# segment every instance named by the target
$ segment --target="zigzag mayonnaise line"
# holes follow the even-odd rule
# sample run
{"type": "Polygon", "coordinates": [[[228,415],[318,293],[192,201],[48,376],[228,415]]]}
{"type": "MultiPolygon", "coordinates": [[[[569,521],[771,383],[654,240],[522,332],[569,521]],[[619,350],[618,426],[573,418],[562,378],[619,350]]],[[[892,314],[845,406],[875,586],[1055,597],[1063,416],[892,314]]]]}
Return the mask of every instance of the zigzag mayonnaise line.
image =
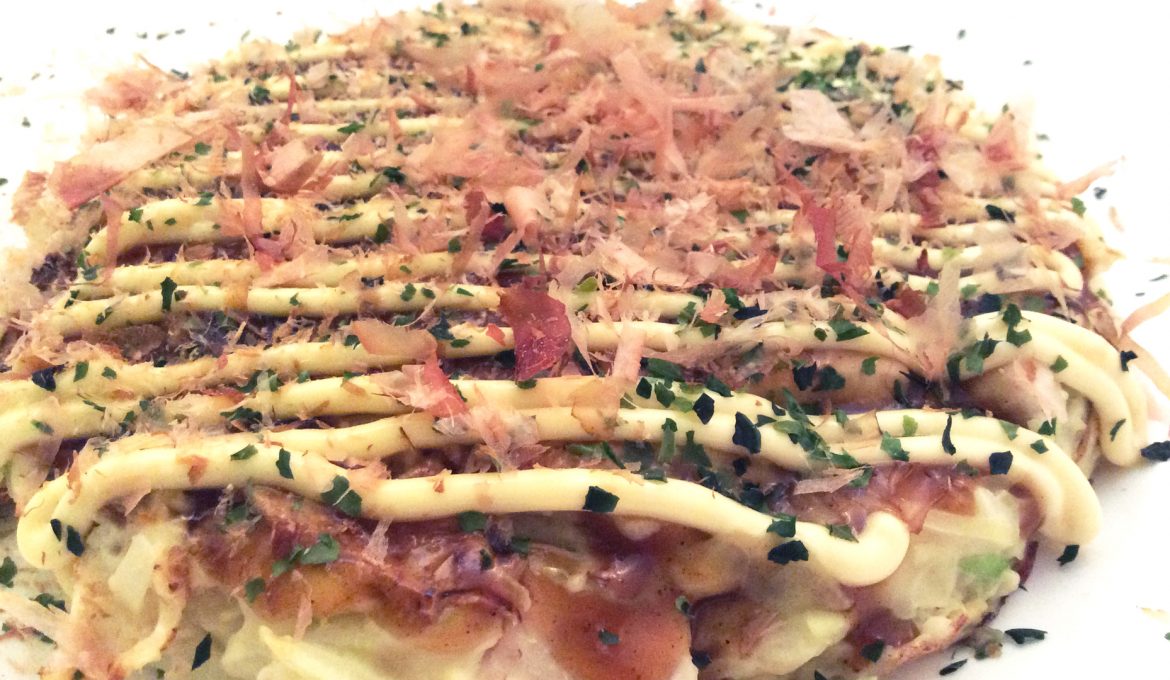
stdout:
{"type": "MultiPolygon", "coordinates": [[[[1134,432],[1144,432],[1146,419],[1140,388],[1132,374],[1121,370],[1117,352],[1099,337],[1070,324],[1025,312],[1024,318],[1030,324],[1038,324],[1037,336],[1018,348],[1002,341],[984,361],[983,370],[987,371],[1005,363],[1017,353],[1025,353],[1048,365],[1062,356],[1070,367],[1055,376],[1058,380],[1088,397],[1095,405],[1100,425],[1106,431],[1121,423],[1103,447],[1111,461],[1121,464],[1135,460],[1134,432]],[[1117,367],[1111,371],[1104,367],[1112,364],[1117,367]]],[[[728,330],[723,336],[724,342],[765,342],[774,337],[809,347],[827,344],[815,337],[815,329],[829,330],[821,325],[797,326],[770,323],[745,331],[728,330]]],[[[707,341],[700,334],[691,332],[675,335],[676,329],[672,325],[643,322],[633,324],[650,332],[649,345],[661,351],[707,341]]],[[[871,353],[897,359],[901,354],[874,332],[863,336],[835,344],[861,354],[871,353]]],[[[615,328],[606,324],[588,325],[590,346],[599,349],[615,347],[617,342],[615,328]]],[[[1006,331],[1000,315],[990,314],[972,319],[970,337],[978,338],[985,333],[1006,331]]],[[[486,350],[490,353],[511,347],[507,339],[503,346],[489,338],[472,336],[470,344],[462,348],[462,356],[477,356],[477,350],[486,350]]],[[[264,366],[280,371],[283,367],[278,363],[266,362],[264,366]]],[[[158,391],[145,391],[149,395],[169,392],[166,387],[158,391]]],[[[30,388],[26,392],[30,397],[42,395],[30,388]]],[[[27,434],[35,440],[37,436],[32,430],[27,434]]],[[[962,369],[963,375],[971,375],[968,370],[962,369]]],[[[465,297],[448,293],[447,297],[465,297]]],[[[394,365],[383,361],[382,366],[394,365]]]]}
{"type": "MultiPolygon", "coordinates": [[[[907,416],[923,424],[924,432],[914,437],[901,437],[913,463],[950,465],[962,461],[986,470],[989,458],[998,449],[1010,450],[1014,457],[1006,479],[1024,485],[1043,506],[1046,532],[1054,539],[1068,543],[1087,542],[1096,533],[1099,517],[1095,495],[1074,462],[1047,439],[1008,441],[998,423],[984,419],[957,419],[950,434],[960,454],[945,454],[936,443],[944,430],[942,414],[925,412],[888,412],[881,419],[900,424],[907,416]],[[1037,440],[1046,441],[1050,455],[1040,454],[1027,446],[1037,440]]],[[[478,441],[475,435],[442,434],[433,427],[434,420],[425,413],[391,417],[358,426],[324,430],[294,430],[264,434],[263,438],[295,452],[309,452],[335,460],[356,459],[379,460],[409,449],[426,449],[478,441]]],[[[695,441],[714,450],[732,448],[736,417],[729,413],[715,413],[703,424],[694,415],[651,409],[622,410],[613,429],[613,439],[660,442],[668,419],[678,420],[680,432],[693,432],[695,441]]],[[[597,436],[578,423],[570,407],[530,409],[516,407],[518,417],[531,418],[541,441],[589,441],[597,436]]],[[[808,469],[810,463],[805,453],[780,432],[766,426],[761,429],[760,457],[788,469],[808,469]]],[[[255,434],[208,438],[189,452],[175,454],[176,460],[193,457],[225,457],[257,440],[255,434]]],[[[853,435],[841,442],[860,463],[878,465],[891,463],[891,457],[873,444],[858,443],[853,435]]],[[[120,453],[134,456],[142,452],[120,453]]]]}
{"type": "MultiPolygon", "coordinates": [[[[773,519],[737,504],[695,484],[676,480],[649,482],[628,473],[580,469],[561,470],[531,470],[475,475],[459,475],[384,481],[368,489],[359,486],[365,514],[386,521],[412,521],[447,516],[470,510],[496,513],[581,511],[589,487],[599,487],[619,496],[614,513],[682,523],[764,553],[776,542],[767,530],[773,519]],[[680,517],[674,508],[691,507],[696,511],[680,517]]],[[[258,454],[245,461],[233,461],[229,457],[211,455],[195,484],[189,478],[189,470],[168,451],[149,451],[103,460],[81,476],[81,493],[71,499],[64,478],[53,481],[31,500],[18,532],[22,552],[30,562],[47,567],[61,564],[69,556],[61,540],[55,538],[48,522],[53,518],[83,534],[90,527],[95,510],[118,496],[146,487],[157,489],[172,488],[225,487],[245,478],[313,497],[321,495],[344,470],[312,455],[292,455],[289,465],[293,478],[288,480],[277,473],[277,447],[257,446],[258,454]]],[[[886,513],[875,513],[855,543],[833,538],[820,526],[797,523],[796,538],[808,546],[812,563],[845,585],[869,585],[886,577],[900,564],[909,540],[904,523],[886,513]]]]}
{"type": "MultiPolygon", "coordinates": [[[[158,289],[165,277],[180,285],[254,284],[263,274],[253,262],[245,260],[201,260],[187,263],[166,263],[118,267],[100,281],[90,282],[80,281],[74,289],[81,299],[98,299],[118,292],[141,293],[158,289]]],[[[406,273],[404,266],[413,278],[450,273],[451,256],[441,253],[430,253],[414,258],[395,258],[391,256],[368,255],[353,261],[330,263],[315,268],[296,279],[306,283],[337,285],[348,275],[358,272],[365,276],[398,276],[406,273]]],[[[1000,263],[984,256],[984,251],[979,245],[964,249],[955,254],[939,248],[893,248],[880,239],[874,241],[874,248],[887,259],[906,269],[913,269],[922,252],[926,252],[929,266],[936,269],[953,259],[966,268],[979,264],[978,270],[993,268],[1000,263]]],[[[1032,249],[1035,254],[1051,268],[1030,269],[1028,276],[1041,278],[1054,273],[1061,284],[1071,290],[1078,290],[1083,283],[1079,270],[1065,255],[1032,249]]],[[[981,271],[963,278],[964,284],[987,290],[1004,287],[995,276],[981,271]]],[[[931,280],[911,275],[907,280],[915,289],[926,290],[931,280]]],[[[777,277],[800,277],[803,270],[777,266],[777,277]]],[[[488,254],[473,255],[476,270],[491,261],[488,254]]],[[[1051,284],[1032,283],[1037,290],[1051,284]]],[[[553,258],[564,263],[570,258],[553,258]]]]}
{"type": "MultiPolygon", "coordinates": [[[[208,233],[201,225],[216,222],[221,210],[238,211],[242,208],[242,200],[211,197],[192,204],[178,199],[166,199],[148,202],[136,208],[142,212],[131,219],[130,213],[124,213],[119,229],[119,253],[137,245],[187,241],[226,240],[239,237],[230,233],[208,233]]],[[[312,216],[317,210],[311,202],[293,199],[262,199],[264,225],[273,233],[279,232],[291,214],[305,213],[315,233],[322,239],[347,240],[354,231],[337,232],[332,222],[360,220],[365,214],[388,220],[394,213],[394,203],[383,199],[372,198],[346,207],[332,215],[312,216]],[[337,219],[343,215],[351,216],[344,220],[337,219]]],[[[947,260],[957,257],[966,262],[976,262],[983,247],[969,244],[977,230],[990,235],[1008,236],[1000,222],[989,222],[946,226],[928,230],[916,228],[914,234],[927,242],[935,241],[954,246],[965,246],[955,254],[928,248],[929,265],[936,270],[947,260]]],[[[874,227],[885,237],[898,235],[901,229],[914,224],[913,214],[889,212],[876,216],[874,227]]],[[[750,213],[744,217],[754,223],[773,224],[786,230],[792,227],[794,210],[771,210],[750,213]]],[[[433,201],[423,199],[411,202],[407,207],[409,217],[421,220],[424,215],[443,207],[433,201]]],[[[107,229],[97,233],[87,248],[87,258],[95,261],[105,256],[107,229]]],[[[875,238],[874,243],[887,257],[900,254],[918,253],[912,246],[893,244],[882,238],[875,238]]],[[[1034,251],[1061,263],[1063,269],[1071,262],[1061,252],[1034,247],[1034,251]]],[[[444,216],[453,228],[466,228],[464,215],[454,210],[444,216]]],[[[351,225],[360,229],[363,236],[374,237],[378,221],[351,225]]],[[[780,233],[778,244],[790,246],[794,243],[790,233],[780,233]]],[[[729,232],[727,238],[739,242],[747,240],[741,233],[729,232]]],[[[912,267],[913,263],[902,260],[899,264],[912,267]]],[[[371,177],[384,177],[383,173],[373,173],[371,177]]],[[[327,153],[322,163],[330,162],[327,153]]]]}
{"type": "MultiPolygon", "coordinates": [[[[349,381],[354,389],[339,390],[342,379],[331,378],[304,383],[295,383],[239,401],[226,398],[189,398],[166,405],[166,417],[184,416],[198,422],[220,417],[219,413],[241,406],[271,413],[277,418],[354,413],[397,415],[409,410],[399,402],[384,395],[377,383],[359,376],[349,381]]],[[[450,443],[450,439],[435,439],[426,417],[407,416],[404,420],[390,420],[337,430],[290,432],[273,435],[282,445],[301,450],[315,450],[328,457],[330,451],[362,457],[393,455],[404,447],[425,448],[450,443]]],[[[525,415],[536,408],[542,440],[589,440],[587,431],[561,428],[573,419],[564,406],[558,413],[548,409],[564,403],[596,380],[588,378],[539,380],[535,388],[520,389],[508,381],[454,381],[456,388],[474,404],[505,404],[525,415]]],[[[44,411],[26,411],[4,416],[13,425],[32,416],[53,426],[56,435],[67,438],[116,432],[124,413],[137,409],[137,403],[112,404],[99,411],[94,403],[71,402],[64,405],[48,404],[44,411]]],[[[702,390],[684,393],[696,399],[702,393],[713,399],[719,417],[713,426],[695,428],[703,444],[716,448],[730,438],[729,413],[773,415],[768,401],[745,394],[727,398],[702,390]]],[[[645,411],[657,407],[657,401],[632,396],[632,403],[644,410],[622,412],[623,423],[615,432],[615,438],[658,440],[665,417],[694,420],[692,415],[667,411],[645,411]]],[[[888,411],[877,414],[882,429],[895,430],[903,417],[911,417],[934,435],[942,434],[942,415],[925,412],[888,411]]],[[[998,425],[988,427],[983,420],[963,418],[957,422],[956,437],[978,424],[983,436],[990,436],[1001,448],[1020,449],[1004,437],[998,425]]],[[[831,441],[843,443],[881,434],[872,432],[828,437],[831,441]]],[[[252,435],[236,435],[225,440],[224,445],[237,448],[251,441],[252,435]]],[[[40,438],[17,435],[6,447],[18,449],[40,438]]],[[[764,456],[783,465],[801,467],[800,458],[764,456]]],[[[1083,496],[1073,507],[1089,507],[1096,503],[1091,494],[1083,496]]],[[[785,448],[781,439],[767,448],[770,452],[785,448]]],[[[834,429],[828,419],[819,428],[834,429]]],[[[1050,507],[1046,516],[1059,514],[1050,507]]],[[[850,421],[865,424],[867,419],[850,421]]],[[[1074,482],[1084,481],[1078,474],[1074,482]]]]}

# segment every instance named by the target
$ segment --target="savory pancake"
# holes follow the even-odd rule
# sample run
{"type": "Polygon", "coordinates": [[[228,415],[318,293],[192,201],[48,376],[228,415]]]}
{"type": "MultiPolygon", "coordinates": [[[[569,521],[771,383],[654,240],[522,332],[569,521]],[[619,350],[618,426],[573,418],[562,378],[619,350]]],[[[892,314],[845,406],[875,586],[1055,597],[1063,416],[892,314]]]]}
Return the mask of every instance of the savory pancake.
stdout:
{"type": "Polygon", "coordinates": [[[335,37],[308,32],[284,44],[250,43],[222,61],[182,74],[143,69],[113,75],[91,95],[109,116],[99,139],[46,174],[28,174],[14,203],[31,243],[5,270],[5,371],[0,393],[8,439],[0,448],[19,552],[18,579],[51,574],[59,590],[34,599],[0,589],[0,610],[53,645],[46,677],[647,679],[872,678],[972,634],[1026,578],[1039,542],[1079,547],[1097,534],[1101,509],[1087,477],[1101,459],[1122,466],[1166,455],[1164,444],[1145,446],[1147,398],[1108,305],[1092,281],[1111,257],[1078,197],[1094,176],[1063,184],[1037,163],[1024,111],[984,115],[931,60],[811,31],[744,24],[710,3],[685,12],[653,0],[638,6],[507,1],[430,9],[367,22],[335,37]]]}

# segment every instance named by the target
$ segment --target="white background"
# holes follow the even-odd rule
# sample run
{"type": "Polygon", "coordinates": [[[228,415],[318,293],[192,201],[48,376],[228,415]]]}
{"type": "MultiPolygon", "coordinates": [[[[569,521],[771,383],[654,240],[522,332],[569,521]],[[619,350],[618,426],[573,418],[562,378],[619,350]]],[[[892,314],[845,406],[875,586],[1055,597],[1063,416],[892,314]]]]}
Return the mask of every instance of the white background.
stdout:
{"type": "MultiPolygon", "coordinates": [[[[1068,180],[1106,161],[1125,157],[1116,175],[1098,183],[1109,190],[1103,200],[1083,198],[1112,241],[1131,252],[1112,291],[1123,312],[1170,290],[1170,281],[1149,281],[1170,269],[1170,109],[1167,105],[1167,12],[1156,3],[896,2],[812,2],[742,7],[751,14],[783,24],[810,24],[875,44],[914,46],[914,54],[940,54],[947,77],[962,81],[987,110],[1028,98],[1036,104],[1035,130],[1051,138],[1040,145],[1047,163],[1068,180]],[[1123,234],[1108,219],[1109,206],[1116,206],[1123,234]]],[[[359,1],[298,3],[203,0],[197,3],[113,2],[60,3],[43,1],[6,4],[0,24],[0,174],[9,182],[0,188],[0,244],[11,243],[15,233],[7,224],[8,200],[25,169],[45,169],[67,155],[88,122],[79,96],[105,73],[141,55],[163,69],[185,69],[230,50],[245,32],[283,42],[305,25],[335,30],[367,15],[391,13],[404,3],[359,1]]],[[[971,662],[952,678],[971,680],[1027,678],[1170,678],[1170,616],[1152,610],[1170,610],[1170,558],[1165,521],[1170,520],[1170,464],[1127,471],[1103,470],[1096,480],[1105,508],[1104,532],[1075,562],[1058,570],[1053,550],[1042,552],[1028,591],[1015,594],[995,624],[999,627],[1033,627],[1049,631],[1048,640],[1022,649],[1009,644],[1000,660],[971,662]]],[[[1145,327],[1138,339],[1152,349],[1166,347],[1170,323],[1145,327]]],[[[940,655],[907,670],[901,678],[931,678],[951,657],[940,655]]],[[[1170,364],[1170,349],[1159,349],[1165,363],[1170,364]]],[[[1167,438],[1164,424],[1154,436],[1167,438]]]]}

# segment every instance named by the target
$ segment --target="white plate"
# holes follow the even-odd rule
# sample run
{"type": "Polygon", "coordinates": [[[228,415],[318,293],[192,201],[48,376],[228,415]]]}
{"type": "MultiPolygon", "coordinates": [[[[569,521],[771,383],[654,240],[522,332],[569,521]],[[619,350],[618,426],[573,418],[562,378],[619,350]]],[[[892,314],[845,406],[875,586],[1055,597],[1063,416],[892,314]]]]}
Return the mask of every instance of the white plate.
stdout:
{"type": "MultiPolygon", "coordinates": [[[[1035,102],[1035,130],[1050,137],[1040,145],[1046,162],[1064,178],[1073,178],[1102,163],[1125,156],[1115,176],[1098,183],[1109,190],[1103,200],[1083,198],[1114,244],[1125,245],[1136,259],[1123,263],[1111,292],[1123,312],[1170,290],[1170,281],[1150,282],[1170,267],[1150,264],[1151,258],[1170,256],[1170,170],[1170,122],[1165,104],[1165,12],[1153,3],[1059,4],[996,1],[957,5],[966,16],[957,16],[949,2],[784,3],[774,8],[743,3],[744,12],[782,24],[810,24],[875,44],[912,45],[914,54],[940,54],[947,77],[960,80],[987,110],[1028,96],[1035,102]],[[1107,215],[1115,205],[1126,232],[1117,234],[1107,215]]],[[[198,3],[133,2],[55,3],[41,1],[6,6],[0,26],[0,176],[9,180],[0,190],[0,215],[8,216],[8,199],[26,168],[45,169],[52,160],[66,157],[87,125],[80,94],[100,81],[101,75],[141,55],[161,68],[183,70],[228,51],[246,31],[283,42],[303,26],[337,29],[368,15],[391,13],[406,3],[358,1],[312,3],[232,0],[203,0],[198,3]]],[[[1027,591],[1015,594],[995,624],[1000,628],[1029,627],[1048,630],[1048,640],[1023,648],[1008,644],[1001,659],[970,663],[952,677],[964,680],[1047,677],[1076,678],[1170,678],[1170,618],[1143,613],[1142,608],[1170,610],[1170,552],[1162,519],[1170,516],[1170,465],[1126,471],[1103,470],[1096,480],[1105,509],[1104,532],[1070,565],[1058,569],[1053,550],[1042,551],[1027,591]]],[[[1149,348],[1165,347],[1170,324],[1152,321],[1137,337],[1149,348]]],[[[952,659],[946,655],[929,658],[902,674],[902,678],[929,678],[952,659]]],[[[0,220],[0,246],[18,240],[10,226],[0,220]]],[[[1164,363],[1170,364],[1170,351],[1161,350],[1164,363]]],[[[1154,436],[1166,438],[1165,425],[1154,436]]]]}

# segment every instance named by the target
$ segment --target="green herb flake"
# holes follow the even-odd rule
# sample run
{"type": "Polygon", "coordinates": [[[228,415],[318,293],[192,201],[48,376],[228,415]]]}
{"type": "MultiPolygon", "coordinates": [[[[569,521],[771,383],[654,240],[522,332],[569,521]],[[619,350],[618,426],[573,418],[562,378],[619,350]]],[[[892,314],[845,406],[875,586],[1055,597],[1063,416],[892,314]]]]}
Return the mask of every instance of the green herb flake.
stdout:
{"type": "Polygon", "coordinates": [[[900,440],[883,431],[880,447],[889,457],[895,460],[905,462],[909,461],[909,455],[902,446],[900,440]]]}
{"type": "Polygon", "coordinates": [[[598,290],[599,286],[597,277],[593,276],[588,276],[579,282],[575,288],[575,292],[586,293],[590,293],[598,290]]]}
{"type": "Polygon", "coordinates": [[[487,515],[478,511],[466,511],[458,514],[457,518],[460,530],[466,533],[472,533],[481,532],[485,529],[487,521],[487,515]]]}
{"type": "Polygon", "coordinates": [[[751,454],[758,454],[761,449],[761,434],[757,425],[752,420],[742,413],[738,412],[735,415],[735,427],[732,439],[733,444],[740,446],[746,450],[751,454]]]}
{"type": "Polygon", "coordinates": [[[939,672],[939,676],[945,677],[955,673],[968,663],[968,659],[961,659],[944,666],[939,672]]]}
{"type": "Polygon", "coordinates": [[[271,104],[270,92],[268,89],[260,85],[255,85],[249,93],[248,97],[249,102],[253,105],[271,104]]]}
{"type": "Polygon", "coordinates": [[[212,644],[212,636],[208,632],[196,646],[191,666],[191,670],[196,670],[205,664],[211,658],[212,644]]]}
{"type": "Polygon", "coordinates": [[[450,41],[450,36],[444,33],[431,31],[424,28],[420,29],[423,36],[433,41],[436,47],[442,48],[450,41]]]}
{"type": "Polygon", "coordinates": [[[679,365],[665,360],[654,358],[649,358],[645,360],[648,373],[653,377],[680,382],[683,381],[683,368],[679,365]]]}
{"type": "Polygon", "coordinates": [[[872,663],[876,663],[882,656],[885,649],[886,643],[881,640],[876,640],[860,648],[860,655],[872,663]]]}
{"type": "Polygon", "coordinates": [[[1032,337],[1029,330],[1023,330],[1021,331],[1014,328],[1009,328],[1005,337],[1005,341],[1017,347],[1019,347],[1031,341],[1032,337]]]}
{"type": "Polygon", "coordinates": [[[342,134],[353,134],[365,129],[365,124],[357,120],[337,129],[338,132],[342,134]]]}
{"type": "Polygon", "coordinates": [[[321,494],[322,501],[329,506],[335,507],[343,513],[352,517],[360,516],[362,505],[361,496],[351,489],[348,479],[342,475],[338,475],[333,478],[331,488],[321,494]]]}
{"type": "Polygon", "coordinates": [[[286,557],[274,562],[271,569],[271,577],[277,578],[286,573],[294,567],[297,561],[305,549],[300,546],[294,544],[293,548],[286,557]]]}
{"type": "Polygon", "coordinates": [[[220,416],[225,418],[229,421],[245,429],[250,429],[259,425],[263,416],[259,411],[243,406],[239,406],[234,409],[228,411],[220,412],[220,416]]]}
{"type": "Polygon", "coordinates": [[[76,261],[77,266],[85,281],[92,281],[96,280],[100,268],[96,265],[89,265],[87,255],[85,249],[78,252],[76,261]]]}
{"type": "Polygon", "coordinates": [[[85,551],[85,547],[84,542],[79,532],[72,525],[65,527],[65,539],[66,549],[76,557],[81,557],[85,551]]]}
{"type": "Polygon", "coordinates": [[[954,465],[954,471],[959,474],[969,477],[976,477],[980,474],[978,470],[972,466],[967,460],[962,460],[954,465]]]}
{"type": "Polygon", "coordinates": [[[625,469],[624,463],[617,457],[610,444],[606,442],[602,442],[598,444],[571,444],[566,448],[569,452],[574,454],[583,458],[606,458],[618,468],[625,469]]]}
{"type": "Polygon", "coordinates": [[[951,432],[952,434],[953,416],[948,413],[946,424],[943,431],[942,438],[942,447],[945,453],[949,455],[954,455],[957,451],[957,450],[952,440],[951,432]]]}
{"type": "Polygon", "coordinates": [[[248,380],[238,388],[241,392],[250,393],[255,393],[262,387],[267,387],[268,390],[273,392],[280,388],[283,383],[275,371],[269,369],[254,371],[248,380]]]}
{"type": "Polygon", "coordinates": [[[1008,473],[1012,465],[1013,455],[1010,451],[1003,451],[990,454],[988,461],[990,474],[995,475],[1004,475],[1008,473]]]}
{"type": "Polygon", "coordinates": [[[1015,213],[1008,211],[1006,211],[992,204],[986,204],[985,209],[990,219],[1011,223],[1015,223],[1015,213]]]}
{"type": "Polygon", "coordinates": [[[320,533],[316,543],[303,551],[300,556],[300,563],[304,565],[312,565],[327,564],[336,561],[340,555],[340,545],[333,536],[327,533],[320,533]]]}
{"type": "Polygon", "coordinates": [[[834,538],[851,542],[859,542],[853,530],[848,524],[828,524],[826,527],[830,535],[834,538]]]}
{"type": "Polygon", "coordinates": [[[686,432],[685,441],[682,450],[682,454],[683,460],[700,468],[711,468],[711,462],[705,451],[704,447],[694,441],[694,432],[689,430],[686,432]]]}
{"type": "Polygon", "coordinates": [[[1062,356],[1058,355],[1055,361],[1050,365],[1050,369],[1055,373],[1060,373],[1068,367],[1068,363],[1066,359],[1062,356]]]}
{"type": "Polygon", "coordinates": [[[783,538],[791,538],[795,536],[796,530],[796,516],[782,513],[776,516],[765,532],[775,534],[783,538]]]}
{"type": "Polygon", "coordinates": [[[452,341],[456,339],[450,331],[450,324],[447,318],[441,312],[438,321],[427,330],[436,340],[445,341],[452,341]]]}
{"type": "Polygon", "coordinates": [[[877,356],[872,356],[865,359],[861,362],[861,370],[864,375],[871,376],[875,375],[876,369],[877,356]]]}
{"type": "Polygon", "coordinates": [[[247,581],[244,585],[244,592],[245,600],[249,603],[254,602],[259,595],[266,589],[266,580],[260,577],[256,577],[247,581]]]}
{"type": "Polygon", "coordinates": [[[1080,198],[1076,197],[1072,197],[1070,203],[1071,201],[1071,207],[1074,213],[1081,217],[1083,217],[1086,211],[1086,207],[1084,203],[1080,198]]]}
{"type": "Polygon", "coordinates": [[[294,476],[291,470],[290,464],[291,460],[291,455],[288,450],[281,448],[278,452],[278,456],[275,466],[281,477],[287,479],[294,479],[294,476]]]}
{"type": "Polygon", "coordinates": [[[1118,433],[1127,420],[1123,418],[1117,421],[1112,427],[1109,432],[1110,442],[1115,441],[1116,437],[1118,433]]]}
{"type": "Polygon", "coordinates": [[[170,312],[172,307],[172,302],[175,298],[175,293],[178,286],[170,277],[165,277],[162,281],[160,286],[162,299],[161,308],[163,312],[170,312]]]}
{"type": "Polygon", "coordinates": [[[903,415],[902,421],[903,437],[908,437],[913,436],[916,434],[918,427],[917,421],[909,415],[903,415]]]}
{"type": "Polygon", "coordinates": [[[0,585],[8,588],[12,588],[14,583],[14,579],[17,573],[17,568],[15,563],[10,556],[5,556],[2,563],[0,563],[0,585]]]}
{"type": "Polygon", "coordinates": [[[836,369],[829,365],[820,368],[817,372],[817,383],[813,388],[813,392],[830,391],[838,390],[844,388],[846,384],[846,379],[836,369]]]}
{"type": "Polygon", "coordinates": [[[526,556],[530,553],[531,545],[531,539],[517,536],[512,538],[509,545],[509,549],[514,553],[519,555],[526,556]]]}
{"type": "Polygon", "coordinates": [[[775,564],[785,565],[791,562],[808,561],[809,553],[805,545],[800,540],[792,540],[780,544],[774,547],[768,552],[767,559],[775,564]]]}
{"type": "Polygon", "coordinates": [[[744,305],[737,292],[734,288],[725,287],[720,289],[723,292],[725,300],[729,307],[736,310],[742,309],[744,305]]]}
{"type": "Polygon", "coordinates": [[[713,375],[708,375],[704,382],[704,387],[709,390],[723,397],[731,397],[732,393],[730,387],[713,375]]]}
{"type": "Polygon", "coordinates": [[[867,335],[869,331],[844,318],[834,318],[828,322],[838,341],[847,341],[867,335]]]}
{"type": "Polygon", "coordinates": [[[737,220],[739,224],[744,224],[749,216],[750,212],[744,209],[740,209],[731,211],[730,214],[737,220]]]}
{"type": "Polygon", "coordinates": [[[258,449],[254,444],[250,444],[235,452],[230,455],[230,459],[236,461],[248,460],[258,453],[258,449]]]}
{"type": "Polygon", "coordinates": [[[64,600],[54,597],[48,593],[43,592],[30,599],[47,609],[54,607],[62,611],[66,611],[64,600]]]}
{"type": "Polygon", "coordinates": [[[56,380],[55,376],[57,369],[56,367],[50,367],[33,372],[30,377],[31,382],[42,389],[51,392],[56,390],[56,380]]]}
{"type": "Polygon", "coordinates": [[[705,393],[697,398],[692,405],[692,409],[696,415],[703,424],[707,424],[713,416],[714,410],[714,399],[705,393]]]}
{"type": "Polygon", "coordinates": [[[1079,554],[1079,545],[1075,544],[1066,545],[1061,554],[1057,560],[1059,565],[1063,566],[1076,560],[1079,554]]]}
{"type": "Polygon", "coordinates": [[[1149,460],[1156,462],[1165,462],[1170,460],[1170,441],[1153,442],[1141,450],[1141,456],[1149,460]]]}
{"type": "Polygon", "coordinates": [[[598,513],[610,513],[614,511],[619,501],[619,497],[597,486],[590,486],[587,491],[583,506],[583,510],[598,513]]]}
{"type": "Polygon", "coordinates": [[[1016,645],[1024,645],[1036,641],[1041,641],[1046,638],[1047,632],[1039,629],[1021,628],[1009,629],[1004,631],[1004,635],[1013,641],[1016,645]]]}
{"type": "Polygon", "coordinates": [[[662,437],[658,457],[660,462],[668,463],[674,459],[676,452],[676,434],[678,430],[677,422],[670,418],[665,418],[662,427],[662,437]]]}

